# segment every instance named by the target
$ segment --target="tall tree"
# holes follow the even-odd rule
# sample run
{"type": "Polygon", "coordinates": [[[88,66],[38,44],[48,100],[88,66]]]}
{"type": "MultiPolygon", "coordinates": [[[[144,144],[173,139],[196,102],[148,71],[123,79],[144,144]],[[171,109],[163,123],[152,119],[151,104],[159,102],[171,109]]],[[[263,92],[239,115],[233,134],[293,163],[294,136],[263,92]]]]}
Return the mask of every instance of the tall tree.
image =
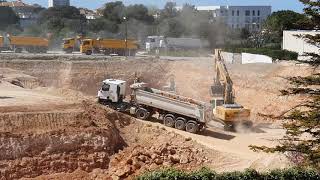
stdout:
{"type": "Polygon", "coordinates": [[[122,22],[122,19],[125,15],[125,7],[122,1],[116,1],[114,2],[110,2],[105,4],[105,6],[103,10],[103,14],[104,18],[112,22],[116,22],[114,23],[119,24],[122,22]]]}
{"type": "MultiPolygon", "coordinates": [[[[313,57],[309,60],[301,60],[300,63],[305,63],[314,67],[314,72],[312,75],[305,77],[292,77],[288,79],[293,86],[290,88],[282,91],[282,95],[304,95],[309,97],[309,99],[303,103],[279,117],[275,118],[281,118],[285,120],[284,128],[286,129],[286,134],[284,138],[280,140],[280,144],[274,148],[251,146],[254,150],[263,150],[267,152],[292,152],[301,156],[304,161],[303,162],[319,169],[320,167],[320,74],[319,70],[320,60],[320,54],[308,53],[306,55],[313,57]]],[[[308,0],[300,0],[305,6],[304,10],[305,14],[309,19],[307,25],[304,21],[303,24],[314,29],[320,29],[320,1],[308,0]]],[[[320,48],[320,35],[304,35],[306,36],[299,36],[306,41],[320,48]]]]}
{"type": "Polygon", "coordinates": [[[313,28],[311,27],[301,26],[301,23],[304,22],[309,21],[308,17],[306,15],[298,13],[293,11],[287,10],[281,10],[283,11],[278,11],[271,14],[267,19],[264,24],[264,28],[274,35],[274,40],[279,40],[279,42],[281,42],[283,31],[284,30],[299,29],[303,27],[303,28],[308,29],[313,28]]]}
{"type": "Polygon", "coordinates": [[[51,31],[55,32],[59,32],[63,29],[68,29],[75,32],[81,33],[83,32],[80,32],[85,24],[86,19],[84,15],[80,14],[80,10],[75,7],[71,6],[66,6],[62,7],[53,7],[43,11],[40,14],[39,23],[42,24],[47,24],[48,29],[51,31]]]}
{"type": "Polygon", "coordinates": [[[12,9],[11,7],[7,7],[1,6],[0,9],[0,30],[5,30],[8,26],[18,24],[19,22],[19,18],[16,14],[12,9]]]}
{"type": "Polygon", "coordinates": [[[133,19],[131,18],[138,20],[138,21],[150,24],[154,22],[154,18],[153,16],[148,14],[148,8],[145,6],[141,4],[134,4],[136,5],[131,5],[126,8],[126,15],[128,18],[129,19],[133,19]]]}
{"type": "Polygon", "coordinates": [[[176,8],[176,3],[172,2],[167,2],[164,7],[164,8],[161,12],[161,18],[164,19],[173,18],[177,16],[178,14],[178,12],[176,8]]]}

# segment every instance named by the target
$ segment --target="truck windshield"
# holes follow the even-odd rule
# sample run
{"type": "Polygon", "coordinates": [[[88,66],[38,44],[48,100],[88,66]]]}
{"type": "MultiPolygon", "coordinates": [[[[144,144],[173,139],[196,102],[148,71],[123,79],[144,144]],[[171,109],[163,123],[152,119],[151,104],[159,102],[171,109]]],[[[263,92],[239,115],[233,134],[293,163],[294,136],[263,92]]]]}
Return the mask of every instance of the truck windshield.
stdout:
{"type": "Polygon", "coordinates": [[[83,45],[89,45],[91,43],[88,41],[83,41],[83,45]]]}
{"type": "Polygon", "coordinates": [[[71,42],[69,40],[65,40],[64,43],[65,44],[69,44],[71,42]]]}
{"type": "Polygon", "coordinates": [[[102,91],[109,91],[110,89],[110,85],[109,84],[105,84],[105,82],[102,86],[102,91]]]}

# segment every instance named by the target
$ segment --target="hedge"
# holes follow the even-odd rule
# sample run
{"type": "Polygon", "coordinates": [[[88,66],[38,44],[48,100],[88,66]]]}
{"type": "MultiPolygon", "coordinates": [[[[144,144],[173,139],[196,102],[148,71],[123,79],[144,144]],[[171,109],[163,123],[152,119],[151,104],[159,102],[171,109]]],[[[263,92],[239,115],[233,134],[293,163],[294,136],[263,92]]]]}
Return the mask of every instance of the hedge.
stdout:
{"type": "Polygon", "coordinates": [[[275,60],[275,59],[284,60],[297,60],[298,56],[298,53],[285,50],[280,50],[268,48],[234,48],[230,47],[232,48],[225,48],[224,51],[235,53],[244,53],[259,54],[268,56],[275,60]]]}
{"type": "Polygon", "coordinates": [[[219,174],[207,168],[202,168],[201,170],[188,173],[179,170],[171,169],[163,169],[151,172],[147,172],[144,174],[136,178],[138,180],[301,180],[320,180],[320,174],[314,170],[308,169],[298,169],[296,168],[280,170],[275,170],[268,172],[264,173],[260,173],[255,170],[249,169],[245,171],[241,172],[237,171],[235,172],[231,172],[223,173],[219,174]]]}

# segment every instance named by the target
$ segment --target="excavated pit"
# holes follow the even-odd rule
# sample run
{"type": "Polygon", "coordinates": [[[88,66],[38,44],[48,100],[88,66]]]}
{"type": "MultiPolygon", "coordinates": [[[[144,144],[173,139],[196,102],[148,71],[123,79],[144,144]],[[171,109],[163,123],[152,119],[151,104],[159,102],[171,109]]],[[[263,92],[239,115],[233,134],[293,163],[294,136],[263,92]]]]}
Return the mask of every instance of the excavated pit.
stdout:
{"type": "MultiPolygon", "coordinates": [[[[0,149],[0,177],[6,179],[33,178],[40,175],[39,179],[61,179],[68,177],[77,179],[114,178],[131,178],[146,170],[150,170],[161,167],[175,167],[190,170],[205,166],[221,171],[240,170],[250,167],[261,166],[261,169],[278,164],[285,167],[284,163],[261,164],[261,162],[270,162],[265,160],[267,156],[252,153],[246,146],[263,141],[263,145],[268,145],[270,141],[265,139],[273,139],[281,136],[282,132],[272,130],[270,136],[262,134],[235,135],[209,131],[202,135],[190,135],[183,132],[171,132],[161,127],[154,127],[140,123],[128,116],[97,105],[92,101],[103,80],[109,78],[126,80],[130,84],[137,74],[144,82],[149,83],[151,87],[162,89],[173,78],[175,82],[175,89],[178,94],[200,100],[209,102],[210,98],[209,88],[213,81],[214,70],[210,59],[202,59],[198,58],[192,61],[182,61],[157,60],[150,58],[141,58],[125,60],[118,58],[86,59],[74,57],[66,58],[46,56],[42,57],[14,57],[6,54],[0,61],[0,149]],[[203,143],[206,147],[200,145],[194,141],[203,143]]],[[[266,121],[256,115],[260,112],[278,113],[300,102],[304,98],[278,97],[278,90],[288,86],[282,77],[293,75],[307,75],[311,72],[305,67],[286,65],[230,65],[230,73],[235,85],[237,102],[252,109],[254,120],[266,121]]]]}

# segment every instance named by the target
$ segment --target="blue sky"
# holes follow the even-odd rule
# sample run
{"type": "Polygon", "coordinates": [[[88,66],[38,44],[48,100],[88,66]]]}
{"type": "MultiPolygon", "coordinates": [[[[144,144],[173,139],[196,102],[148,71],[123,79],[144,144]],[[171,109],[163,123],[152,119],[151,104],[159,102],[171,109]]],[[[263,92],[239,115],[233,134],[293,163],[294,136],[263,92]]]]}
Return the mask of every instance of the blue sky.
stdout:
{"type": "MultiPolygon", "coordinates": [[[[283,9],[287,10],[288,9],[293,10],[298,12],[302,12],[303,6],[298,0],[175,0],[179,6],[185,3],[187,3],[197,5],[253,5],[270,5],[273,7],[273,11],[281,10],[283,9]]],[[[71,5],[79,7],[86,7],[90,9],[95,9],[100,7],[105,3],[113,1],[111,0],[71,0],[71,5]]],[[[123,2],[126,4],[144,4],[148,6],[152,6],[163,7],[163,5],[169,0],[124,0],[123,2]]],[[[25,2],[32,3],[37,3],[45,7],[48,5],[47,0],[24,0],[25,2]]]]}

